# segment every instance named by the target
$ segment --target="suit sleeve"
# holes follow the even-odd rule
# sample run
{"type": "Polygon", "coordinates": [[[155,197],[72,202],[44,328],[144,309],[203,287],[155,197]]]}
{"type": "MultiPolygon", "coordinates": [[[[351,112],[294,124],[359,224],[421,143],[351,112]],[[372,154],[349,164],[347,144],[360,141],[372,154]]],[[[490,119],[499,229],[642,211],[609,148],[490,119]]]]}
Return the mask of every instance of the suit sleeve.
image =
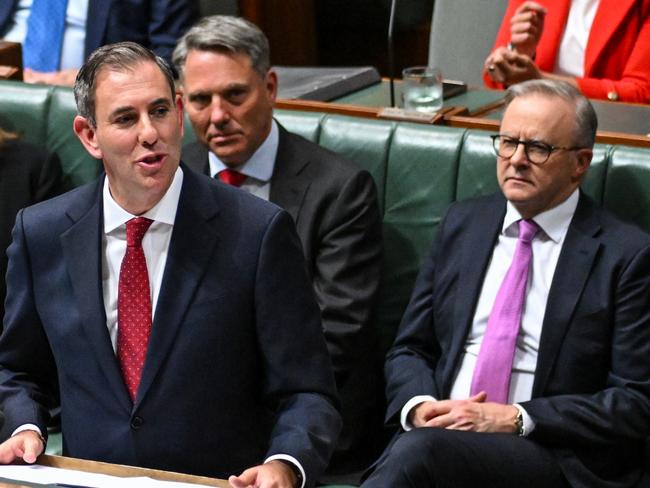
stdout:
{"type": "Polygon", "coordinates": [[[319,247],[316,254],[312,280],[322,315],[323,327],[338,386],[343,386],[348,375],[361,355],[360,350],[373,344],[370,332],[372,313],[379,285],[382,248],[381,220],[378,207],[376,189],[371,176],[365,171],[360,171],[342,187],[336,200],[330,208],[319,231],[319,247]]]}
{"type": "Polygon", "coordinates": [[[521,404],[534,420],[536,426],[530,437],[549,444],[574,445],[594,445],[610,443],[618,438],[642,440],[650,434],[650,306],[650,246],[642,249],[628,261],[612,291],[612,298],[614,302],[611,326],[610,369],[603,381],[604,388],[598,391],[542,397],[521,404]]]}
{"type": "Polygon", "coordinates": [[[171,55],[178,40],[198,19],[198,4],[197,0],[151,0],[150,17],[148,24],[150,48],[158,55],[165,59],[171,64],[171,55]]]}
{"type": "Polygon", "coordinates": [[[45,435],[49,418],[48,409],[58,404],[56,367],[45,332],[42,327],[32,292],[32,273],[23,223],[24,210],[18,214],[13,233],[13,242],[8,250],[9,260],[7,279],[7,294],[3,333],[0,339],[0,402],[5,416],[4,435],[8,435],[19,426],[25,424],[36,424],[45,435]]]}
{"type": "Polygon", "coordinates": [[[326,467],[341,426],[331,366],[321,328],[320,314],[306,273],[302,251],[291,217],[282,210],[272,220],[263,239],[256,280],[255,301],[259,346],[265,368],[265,382],[266,396],[275,414],[275,422],[267,455],[286,454],[294,457],[305,469],[307,486],[311,486],[326,467]]]}

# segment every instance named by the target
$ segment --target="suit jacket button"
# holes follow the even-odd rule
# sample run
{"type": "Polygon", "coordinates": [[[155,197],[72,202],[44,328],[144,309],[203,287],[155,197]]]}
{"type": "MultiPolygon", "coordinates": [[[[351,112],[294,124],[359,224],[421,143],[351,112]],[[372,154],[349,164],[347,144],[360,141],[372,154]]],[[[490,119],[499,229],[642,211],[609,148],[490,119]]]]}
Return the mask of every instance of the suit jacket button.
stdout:
{"type": "Polygon", "coordinates": [[[131,420],[131,428],[135,430],[137,430],[143,425],[144,421],[141,417],[137,416],[131,420]]]}

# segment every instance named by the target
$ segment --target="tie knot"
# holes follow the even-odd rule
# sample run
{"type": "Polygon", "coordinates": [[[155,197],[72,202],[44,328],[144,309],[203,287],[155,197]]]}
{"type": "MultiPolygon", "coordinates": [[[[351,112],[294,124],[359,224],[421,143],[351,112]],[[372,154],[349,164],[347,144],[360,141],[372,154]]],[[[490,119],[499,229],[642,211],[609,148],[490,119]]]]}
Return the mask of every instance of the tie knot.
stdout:
{"type": "Polygon", "coordinates": [[[148,229],[153,221],[149,219],[142,217],[136,217],[126,222],[127,247],[140,247],[143,238],[148,229]]]}
{"type": "Polygon", "coordinates": [[[236,187],[240,187],[243,183],[247,177],[247,176],[235,170],[229,169],[228,168],[219,172],[217,176],[221,181],[225,183],[236,187]]]}
{"type": "Polygon", "coordinates": [[[530,243],[538,231],[540,227],[532,220],[523,220],[523,219],[519,221],[519,240],[530,243]]]}

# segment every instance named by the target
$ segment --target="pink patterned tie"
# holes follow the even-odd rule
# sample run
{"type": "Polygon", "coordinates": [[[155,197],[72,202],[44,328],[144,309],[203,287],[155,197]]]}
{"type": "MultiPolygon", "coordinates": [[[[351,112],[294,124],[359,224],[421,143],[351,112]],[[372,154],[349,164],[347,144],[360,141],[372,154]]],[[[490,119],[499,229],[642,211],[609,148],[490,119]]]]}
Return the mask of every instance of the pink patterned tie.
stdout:
{"type": "Polygon", "coordinates": [[[228,168],[219,172],[217,176],[221,181],[225,183],[236,187],[240,187],[243,183],[246,180],[247,176],[237,171],[228,168]]]}
{"type": "Polygon", "coordinates": [[[512,262],[500,287],[490,314],[473,375],[471,389],[471,396],[483,391],[487,392],[487,400],[492,402],[507,403],[513,360],[520,326],[530,264],[532,256],[532,241],[539,228],[533,220],[520,220],[519,225],[519,236],[512,262]]]}
{"type": "Polygon", "coordinates": [[[146,262],[142,246],[142,239],[153,221],[142,217],[136,217],[126,222],[127,249],[121,264],[118,289],[118,325],[117,354],[126,386],[133,401],[135,400],[145,360],[148,342],[152,324],[152,310],[149,281],[146,262]]]}

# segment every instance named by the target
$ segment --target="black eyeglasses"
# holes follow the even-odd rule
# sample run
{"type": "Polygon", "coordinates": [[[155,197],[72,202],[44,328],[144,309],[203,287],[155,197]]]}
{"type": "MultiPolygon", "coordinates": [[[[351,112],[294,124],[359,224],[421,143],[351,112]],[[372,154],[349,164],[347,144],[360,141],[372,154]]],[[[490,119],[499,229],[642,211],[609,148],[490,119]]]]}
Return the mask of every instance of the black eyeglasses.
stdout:
{"type": "Polygon", "coordinates": [[[540,165],[546,162],[554,151],[563,150],[571,151],[585,148],[583,147],[575,146],[573,147],[566,147],[554,146],[544,142],[535,140],[528,140],[526,141],[500,134],[490,136],[493,141],[493,147],[496,154],[503,158],[509,158],[513,156],[520,144],[523,144],[526,157],[532,163],[540,165]]]}

